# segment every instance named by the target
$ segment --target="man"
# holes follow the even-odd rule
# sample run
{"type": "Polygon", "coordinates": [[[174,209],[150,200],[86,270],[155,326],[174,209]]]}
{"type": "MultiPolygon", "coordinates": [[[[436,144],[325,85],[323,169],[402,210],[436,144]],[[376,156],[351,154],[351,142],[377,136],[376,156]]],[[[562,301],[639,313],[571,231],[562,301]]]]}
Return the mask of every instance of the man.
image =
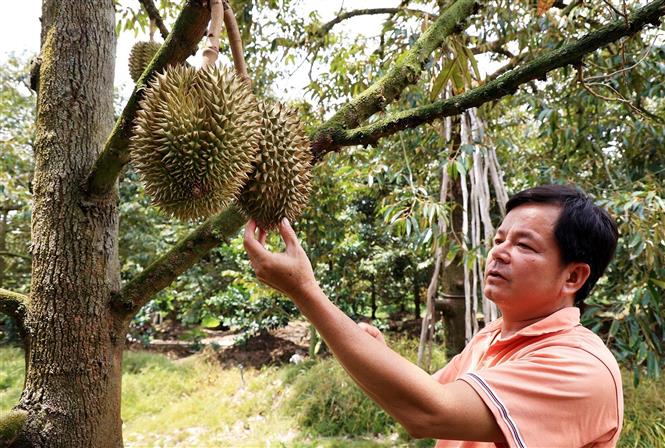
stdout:
{"type": "Polygon", "coordinates": [[[522,191],[509,199],[506,216],[498,230],[486,263],[484,295],[499,306],[502,317],[479,332],[461,353],[451,360],[446,367],[431,376],[387,347],[377,329],[369,325],[357,325],[329,301],[317,284],[309,261],[287,220],[278,227],[286,246],[285,253],[272,253],[265,248],[266,233],[250,221],[245,230],[245,247],[258,278],[291,298],[301,311],[316,327],[338,360],[361,388],[417,438],[436,438],[438,447],[608,447],[616,445],[622,425],[623,403],[620,373],[616,361],[599,338],[579,324],[579,310],[574,304],[581,304],[612,258],[618,237],[616,226],[607,213],[576,189],[565,186],[549,185],[522,191]]]}

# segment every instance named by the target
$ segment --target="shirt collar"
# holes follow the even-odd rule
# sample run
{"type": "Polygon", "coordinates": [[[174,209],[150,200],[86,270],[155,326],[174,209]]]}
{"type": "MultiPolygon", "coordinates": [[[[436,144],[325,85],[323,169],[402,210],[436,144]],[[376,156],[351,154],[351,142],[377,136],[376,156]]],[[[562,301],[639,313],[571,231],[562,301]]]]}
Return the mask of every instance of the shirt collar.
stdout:
{"type": "MultiPolygon", "coordinates": [[[[580,324],[580,309],[574,306],[563,308],[528,326],[523,328],[508,338],[500,340],[511,340],[520,337],[528,337],[539,336],[544,334],[557,332],[570,329],[580,324]]],[[[491,323],[481,331],[484,333],[493,333],[500,330],[503,318],[499,318],[491,323]]]]}

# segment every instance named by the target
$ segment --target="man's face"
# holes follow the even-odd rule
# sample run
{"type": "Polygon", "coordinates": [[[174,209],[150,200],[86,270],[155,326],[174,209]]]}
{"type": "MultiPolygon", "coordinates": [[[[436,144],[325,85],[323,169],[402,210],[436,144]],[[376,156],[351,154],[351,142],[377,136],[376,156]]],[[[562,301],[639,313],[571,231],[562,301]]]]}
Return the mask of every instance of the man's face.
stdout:
{"type": "Polygon", "coordinates": [[[562,289],[568,274],[561,262],[559,249],[554,236],[554,227],[561,211],[559,205],[541,204],[523,204],[508,212],[496,234],[493,247],[488,255],[486,267],[484,292],[485,296],[497,304],[504,315],[509,315],[514,319],[529,319],[549,314],[566,305],[570,298],[564,296],[562,289]]]}

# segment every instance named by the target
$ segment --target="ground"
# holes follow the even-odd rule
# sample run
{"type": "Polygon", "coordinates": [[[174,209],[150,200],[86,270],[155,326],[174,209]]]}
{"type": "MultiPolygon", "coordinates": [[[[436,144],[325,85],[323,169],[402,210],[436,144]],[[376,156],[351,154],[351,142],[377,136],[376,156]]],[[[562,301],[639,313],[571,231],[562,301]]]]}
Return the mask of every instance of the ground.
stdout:
{"type": "MultiPolygon", "coordinates": [[[[241,334],[232,330],[217,330],[203,329],[200,337],[194,342],[182,339],[188,331],[175,321],[165,321],[155,325],[154,337],[147,343],[141,343],[135,340],[128,342],[128,349],[133,350],[145,350],[166,355],[173,360],[191,355],[206,347],[212,349],[219,363],[227,368],[240,366],[258,368],[267,365],[282,364],[291,360],[294,355],[307,356],[309,348],[309,323],[303,320],[290,321],[287,326],[263,331],[256,335],[243,339],[241,334]]],[[[420,331],[420,319],[405,319],[406,316],[395,315],[387,321],[388,332],[418,338],[420,331]]]]}

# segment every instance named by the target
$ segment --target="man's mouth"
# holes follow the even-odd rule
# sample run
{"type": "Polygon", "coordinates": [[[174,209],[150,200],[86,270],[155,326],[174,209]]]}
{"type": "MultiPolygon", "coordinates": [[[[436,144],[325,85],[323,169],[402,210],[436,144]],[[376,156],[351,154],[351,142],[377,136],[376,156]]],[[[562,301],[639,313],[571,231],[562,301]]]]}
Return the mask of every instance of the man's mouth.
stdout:
{"type": "Polygon", "coordinates": [[[492,269],[487,272],[487,279],[497,279],[506,280],[508,279],[497,270],[493,269],[492,269]]]}

